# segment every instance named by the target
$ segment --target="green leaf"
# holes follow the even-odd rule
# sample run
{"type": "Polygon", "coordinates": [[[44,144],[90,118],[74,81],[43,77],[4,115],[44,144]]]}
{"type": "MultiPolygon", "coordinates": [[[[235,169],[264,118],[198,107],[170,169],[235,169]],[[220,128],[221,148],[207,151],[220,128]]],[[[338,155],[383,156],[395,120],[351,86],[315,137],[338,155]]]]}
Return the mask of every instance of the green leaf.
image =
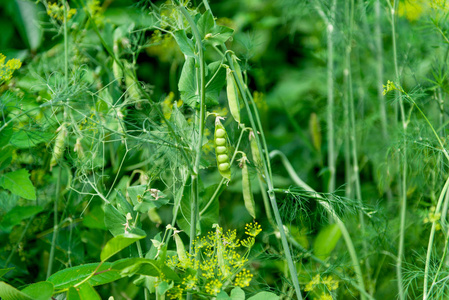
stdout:
{"type": "Polygon", "coordinates": [[[226,83],[226,70],[222,66],[221,61],[217,61],[209,64],[207,67],[209,70],[209,75],[206,80],[207,84],[206,91],[206,101],[207,105],[217,105],[220,93],[226,83]]]}
{"type": "Polygon", "coordinates": [[[17,148],[22,149],[27,149],[32,148],[42,143],[49,143],[54,136],[54,133],[50,132],[30,130],[26,131],[22,130],[14,133],[10,140],[10,144],[17,148]]]}
{"type": "Polygon", "coordinates": [[[270,292],[261,292],[255,295],[247,299],[250,300],[278,300],[279,298],[280,297],[275,294],[270,292]]]}
{"type": "Polygon", "coordinates": [[[124,276],[140,275],[149,276],[160,277],[161,274],[164,274],[164,277],[170,280],[180,280],[179,276],[174,271],[164,264],[162,262],[151,259],[141,258],[130,258],[128,259],[123,259],[113,263],[113,269],[120,271],[121,275],[124,276]]]}
{"type": "MultiPolygon", "coordinates": [[[[11,138],[13,134],[13,126],[12,122],[0,131],[0,149],[3,147],[8,145],[11,138]]],[[[1,128],[4,124],[3,122],[0,126],[1,128]]]]}
{"type": "Polygon", "coordinates": [[[46,300],[50,299],[53,294],[54,290],[53,284],[47,281],[42,281],[44,282],[39,282],[32,284],[28,286],[22,290],[22,293],[26,294],[35,300],[46,300]]]}
{"type": "Polygon", "coordinates": [[[245,300],[245,294],[243,290],[239,287],[235,287],[231,292],[230,296],[232,300],[245,300]]]}
{"type": "Polygon", "coordinates": [[[43,211],[43,207],[39,206],[17,206],[13,208],[3,217],[3,218],[2,222],[0,224],[3,229],[4,230],[8,231],[14,226],[20,224],[22,220],[24,220],[43,211]]]}
{"type": "Polygon", "coordinates": [[[146,236],[141,236],[129,233],[127,235],[126,233],[123,235],[118,235],[109,240],[104,247],[101,253],[101,261],[105,261],[125,248],[137,241],[144,238],[146,236]]]}
{"type": "Polygon", "coordinates": [[[224,43],[233,35],[234,31],[233,29],[229,28],[230,27],[216,25],[213,29],[211,35],[211,36],[206,38],[206,42],[211,44],[214,45],[218,45],[224,43]]]}
{"type": "Polygon", "coordinates": [[[24,169],[22,169],[4,174],[0,177],[0,186],[10,191],[14,194],[26,199],[32,200],[36,200],[36,196],[35,189],[30,179],[29,180],[29,175],[28,171],[24,169]]]}
{"type": "Polygon", "coordinates": [[[16,15],[14,15],[16,23],[18,27],[19,32],[27,45],[29,49],[34,51],[41,45],[42,41],[43,33],[41,29],[42,27],[38,25],[39,15],[41,12],[40,6],[36,5],[33,1],[19,0],[15,0],[16,8],[16,15]]]}
{"type": "Polygon", "coordinates": [[[3,268],[5,269],[0,269],[0,278],[2,278],[5,274],[14,269],[15,268],[3,268]]]}
{"type": "Polygon", "coordinates": [[[314,250],[314,254],[319,258],[323,260],[327,259],[332,251],[335,247],[341,236],[341,232],[337,224],[330,224],[320,230],[315,240],[313,248],[314,250]]]}
{"type": "Polygon", "coordinates": [[[203,40],[205,37],[208,33],[212,33],[212,30],[214,26],[214,19],[212,14],[210,10],[206,10],[203,14],[199,19],[197,23],[197,26],[199,31],[202,38],[203,40]]]}
{"type": "Polygon", "coordinates": [[[228,300],[233,298],[230,298],[228,294],[224,291],[220,291],[220,293],[218,293],[216,299],[219,300],[228,300]]]}
{"type": "Polygon", "coordinates": [[[94,288],[93,287],[93,286],[86,282],[79,286],[79,295],[81,300],[101,300],[101,298],[94,288]]]}
{"type": "Polygon", "coordinates": [[[174,37],[182,53],[188,56],[193,57],[195,56],[195,48],[194,44],[192,40],[188,38],[184,30],[178,30],[174,32],[174,37]]]}
{"type": "Polygon", "coordinates": [[[67,300],[83,300],[80,297],[79,293],[77,289],[73,287],[71,287],[68,289],[67,296],[67,300]]]}
{"type": "Polygon", "coordinates": [[[194,74],[195,74],[195,59],[189,56],[186,60],[182,69],[180,78],[178,84],[178,89],[179,89],[182,101],[187,105],[191,107],[196,107],[197,103],[198,103],[199,97],[196,93],[196,82],[194,74]]]}
{"type": "Polygon", "coordinates": [[[16,300],[32,300],[34,299],[24,293],[13,287],[4,282],[0,282],[0,297],[1,299],[16,300]]]}
{"type": "Polygon", "coordinates": [[[126,233],[125,232],[125,227],[126,226],[122,225],[126,223],[126,216],[121,213],[111,204],[106,204],[105,207],[104,222],[106,227],[111,233],[114,237],[115,236],[126,233]]]}
{"type": "MultiPolygon", "coordinates": [[[[82,281],[92,274],[96,269],[100,263],[91,263],[70,268],[64,269],[54,274],[46,280],[54,284],[55,289],[65,289],[70,287],[82,281]]],[[[88,281],[93,286],[105,284],[116,280],[122,278],[117,270],[111,269],[112,263],[105,262],[97,269],[97,274],[91,277],[88,281]]]]}
{"type": "Polygon", "coordinates": [[[83,225],[89,228],[106,230],[107,229],[104,222],[105,214],[103,210],[100,205],[96,205],[90,210],[83,219],[83,225]]]}
{"type": "Polygon", "coordinates": [[[13,148],[12,146],[7,146],[2,149],[0,149],[0,171],[1,171],[7,168],[10,164],[12,160],[13,148]]]}

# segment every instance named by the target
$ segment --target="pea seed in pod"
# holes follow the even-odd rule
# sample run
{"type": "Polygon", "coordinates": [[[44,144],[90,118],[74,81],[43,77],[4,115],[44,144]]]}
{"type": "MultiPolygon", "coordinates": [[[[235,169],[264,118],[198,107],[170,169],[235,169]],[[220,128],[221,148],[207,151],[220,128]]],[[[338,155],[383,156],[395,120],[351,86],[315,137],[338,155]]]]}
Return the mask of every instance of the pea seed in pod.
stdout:
{"type": "Polygon", "coordinates": [[[215,132],[215,137],[218,138],[225,138],[226,134],[226,131],[224,129],[220,128],[218,128],[215,132]]]}
{"type": "Polygon", "coordinates": [[[225,154],[221,154],[217,156],[217,160],[219,164],[229,162],[229,159],[227,155],[225,154]]]}
{"type": "Polygon", "coordinates": [[[223,172],[229,170],[230,168],[230,164],[226,162],[227,163],[222,163],[218,165],[219,170],[223,172]]]}
{"type": "Polygon", "coordinates": [[[215,121],[214,142],[217,161],[217,165],[219,172],[223,178],[231,180],[231,171],[229,158],[228,153],[226,137],[227,136],[226,131],[223,125],[221,124],[220,119],[224,119],[221,117],[217,117],[215,121]]]}
{"type": "Polygon", "coordinates": [[[227,152],[227,148],[224,146],[217,146],[216,149],[216,153],[219,154],[226,154],[227,152]]]}
{"type": "Polygon", "coordinates": [[[226,139],[224,138],[216,138],[215,140],[215,144],[218,146],[225,146],[226,144],[226,139]]]}

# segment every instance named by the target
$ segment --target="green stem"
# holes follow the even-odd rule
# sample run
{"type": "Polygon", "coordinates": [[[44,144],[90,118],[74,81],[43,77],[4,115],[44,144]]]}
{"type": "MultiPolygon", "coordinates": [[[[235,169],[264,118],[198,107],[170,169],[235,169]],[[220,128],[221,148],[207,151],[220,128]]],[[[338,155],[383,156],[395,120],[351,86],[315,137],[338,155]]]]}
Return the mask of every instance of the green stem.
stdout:
{"type": "MultiPolygon", "coordinates": [[[[404,251],[405,219],[406,220],[407,190],[407,142],[406,138],[407,128],[407,124],[401,90],[396,90],[397,97],[399,104],[400,111],[404,136],[402,153],[403,159],[402,163],[401,194],[400,217],[400,224],[398,248],[398,252],[396,266],[397,279],[399,299],[404,300],[405,296],[402,273],[402,263],[404,251]]],[[[399,5],[399,1],[395,0],[394,1],[392,6],[388,0],[387,3],[390,9],[391,16],[392,32],[393,56],[395,72],[396,82],[400,83],[400,78],[397,55],[396,34],[396,13],[399,5]]]]}
{"type": "MultiPolygon", "coordinates": [[[[428,294],[427,290],[428,286],[428,279],[430,263],[430,259],[431,257],[436,227],[437,222],[432,222],[432,226],[428,244],[426,259],[425,269],[424,273],[423,294],[423,300],[429,299],[428,298],[428,294]]],[[[448,177],[442,190],[439,197],[436,208],[434,213],[436,214],[440,213],[442,205],[449,187],[449,177],[448,177]]],[[[445,251],[446,253],[446,248],[445,251]]]]}
{"type": "Polygon", "coordinates": [[[60,195],[62,169],[63,168],[59,167],[59,172],[57,180],[56,189],[56,193],[54,201],[54,217],[53,222],[54,220],[53,232],[51,246],[49,260],[46,277],[47,279],[51,276],[52,272],[53,263],[55,254],[56,242],[57,237],[58,233],[58,203],[60,195]]]}
{"type": "Polygon", "coordinates": [[[205,100],[206,96],[205,81],[205,62],[203,50],[202,37],[193,19],[184,7],[176,0],[176,2],[181,12],[188,22],[191,28],[196,41],[196,45],[198,53],[197,60],[200,72],[198,80],[199,80],[200,94],[199,104],[200,106],[200,112],[199,127],[195,161],[192,176],[192,197],[193,195],[191,206],[191,220],[189,253],[193,254],[193,244],[196,234],[196,224],[198,213],[199,189],[199,171],[202,148],[202,142],[204,133],[206,112],[206,105],[205,100]]]}
{"type": "Polygon", "coordinates": [[[299,178],[294,169],[284,154],[277,150],[273,150],[275,151],[270,152],[270,157],[280,156],[281,160],[289,175],[295,184],[307,191],[311,191],[318,200],[319,203],[332,217],[335,220],[341,231],[351,258],[356,275],[358,283],[357,285],[359,290],[363,291],[362,296],[364,299],[366,292],[363,277],[360,265],[355,248],[349,233],[345,225],[338,216],[330,205],[324,200],[322,196],[313,189],[303,181],[299,178]]]}

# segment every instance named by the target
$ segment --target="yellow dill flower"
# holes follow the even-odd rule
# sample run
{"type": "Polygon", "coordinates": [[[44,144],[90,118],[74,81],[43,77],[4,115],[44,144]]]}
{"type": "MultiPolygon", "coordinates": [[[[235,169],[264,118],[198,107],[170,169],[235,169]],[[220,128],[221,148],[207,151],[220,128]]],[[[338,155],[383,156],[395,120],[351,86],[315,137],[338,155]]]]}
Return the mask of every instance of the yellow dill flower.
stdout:
{"type": "Polygon", "coordinates": [[[430,211],[427,217],[424,218],[423,223],[436,223],[435,228],[437,231],[441,229],[441,226],[439,222],[437,221],[439,221],[441,217],[441,213],[435,213],[435,206],[430,207],[430,211]]]}
{"type": "Polygon", "coordinates": [[[192,275],[188,275],[185,279],[184,277],[182,284],[185,285],[185,289],[187,290],[191,290],[192,289],[196,286],[197,282],[197,280],[196,276],[192,275]]]}
{"type": "Polygon", "coordinates": [[[399,16],[405,16],[408,20],[412,22],[417,20],[426,12],[427,8],[427,1],[423,0],[407,0],[403,2],[400,2],[398,8],[398,12],[399,16]]]}
{"type": "Polygon", "coordinates": [[[220,291],[223,284],[222,282],[221,282],[217,279],[216,279],[207,283],[205,289],[207,293],[213,295],[217,295],[220,291]]]}
{"type": "MultiPolygon", "coordinates": [[[[55,3],[51,3],[47,8],[47,14],[52,18],[60,21],[64,21],[64,8],[63,6],[59,6],[55,3]]],[[[67,11],[67,20],[70,20],[73,15],[77,12],[77,10],[72,8],[67,11]]]]}
{"type": "Polygon", "coordinates": [[[255,237],[262,231],[261,226],[256,222],[252,222],[254,223],[250,223],[246,224],[245,229],[245,233],[250,236],[255,237]]]}
{"type": "Polygon", "coordinates": [[[268,106],[265,100],[265,96],[263,93],[256,91],[254,91],[253,96],[254,101],[256,105],[260,111],[266,111],[268,110],[268,106]]]}
{"type": "Polygon", "coordinates": [[[318,299],[319,300],[333,300],[332,296],[329,294],[327,294],[323,292],[318,299]]]}
{"type": "Polygon", "coordinates": [[[337,280],[336,280],[331,276],[327,276],[322,279],[321,283],[326,285],[328,290],[330,291],[338,289],[339,284],[337,280]]]}
{"type": "Polygon", "coordinates": [[[245,287],[249,286],[250,282],[253,277],[253,273],[252,275],[249,271],[250,270],[244,269],[236,275],[234,282],[235,285],[241,287],[245,287]]]}
{"type": "Polygon", "coordinates": [[[6,56],[1,53],[0,54],[0,81],[5,81],[10,80],[15,70],[19,69],[22,65],[21,61],[18,59],[13,58],[13,59],[8,60],[5,65],[6,56]]]}
{"type": "Polygon", "coordinates": [[[179,285],[176,286],[170,289],[167,293],[168,298],[171,299],[184,299],[183,296],[184,289],[179,285]]]}
{"type": "Polygon", "coordinates": [[[255,241],[254,237],[248,237],[248,238],[241,241],[241,245],[247,248],[251,248],[254,245],[255,241]]]}
{"type": "Polygon", "coordinates": [[[307,291],[312,291],[316,285],[320,284],[320,275],[318,274],[314,276],[310,282],[308,282],[304,290],[307,291]]]}
{"type": "Polygon", "coordinates": [[[389,92],[394,90],[398,90],[397,89],[393,81],[388,80],[386,85],[383,85],[384,90],[383,91],[383,95],[385,95],[389,92]]]}

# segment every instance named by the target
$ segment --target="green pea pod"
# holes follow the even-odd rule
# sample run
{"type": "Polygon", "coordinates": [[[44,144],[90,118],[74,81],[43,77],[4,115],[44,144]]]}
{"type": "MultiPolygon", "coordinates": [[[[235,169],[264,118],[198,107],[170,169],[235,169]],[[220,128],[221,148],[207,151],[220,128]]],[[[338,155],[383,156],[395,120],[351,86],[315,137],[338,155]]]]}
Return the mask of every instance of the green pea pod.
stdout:
{"type": "Polygon", "coordinates": [[[245,83],[243,79],[242,73],[239,62],[238,62],[239,60],[235,54],[233,54],[231,55],[235,71],[239,80],[245,85],[245,83]]]}
{"type": "Polygon", "coordinates": [[[249,135],[250,145],[253,160],[256,167],[260,168],[262,161],[258,146],[257,145],[256,138],[253,131],[251,131],[249,135]]]}
{"type": "Polygon", "coordinates": [[[219,172],[221,176],[231,181],[231,173],[230,162],[227,149],[226,136],[227,136],[226,131],[224,127],[220,121],[221,117],[217,117],[215,123],[214,140],[216,157],[217,159],[217,165],[219,172]]]}
{"type": "Polygon", "coordinates": [[[57,130],[58,134],[56,138],[52,156],[50,163],[50,171],[55,166],[61,158],[63,154],[65,146],[65,142],[67,135],[67,129],[65,124],[63,123],[57,130]]]}
{"type": "Polygon", "coordinates": [[[227,93],[228,103],[230,110],[231,113],[236,122],[240,123],[240,110],[238,98],[238,91],[236,83],[234,77],[229,67],[227,70],[227,88],[226,86],[227,93]]]}
{"type": "Polygon", "coordinates": [[[251,185],[247,163],[248,160],[246,154],[242,154],[244,155],[240,161],[240,165],[242,169],[242,184],[244,203],[246,208],[248,212],[253,218],[254,219],[256,218],[255,209],[255,204],[253,195],[251,187],[251,185]]]}

